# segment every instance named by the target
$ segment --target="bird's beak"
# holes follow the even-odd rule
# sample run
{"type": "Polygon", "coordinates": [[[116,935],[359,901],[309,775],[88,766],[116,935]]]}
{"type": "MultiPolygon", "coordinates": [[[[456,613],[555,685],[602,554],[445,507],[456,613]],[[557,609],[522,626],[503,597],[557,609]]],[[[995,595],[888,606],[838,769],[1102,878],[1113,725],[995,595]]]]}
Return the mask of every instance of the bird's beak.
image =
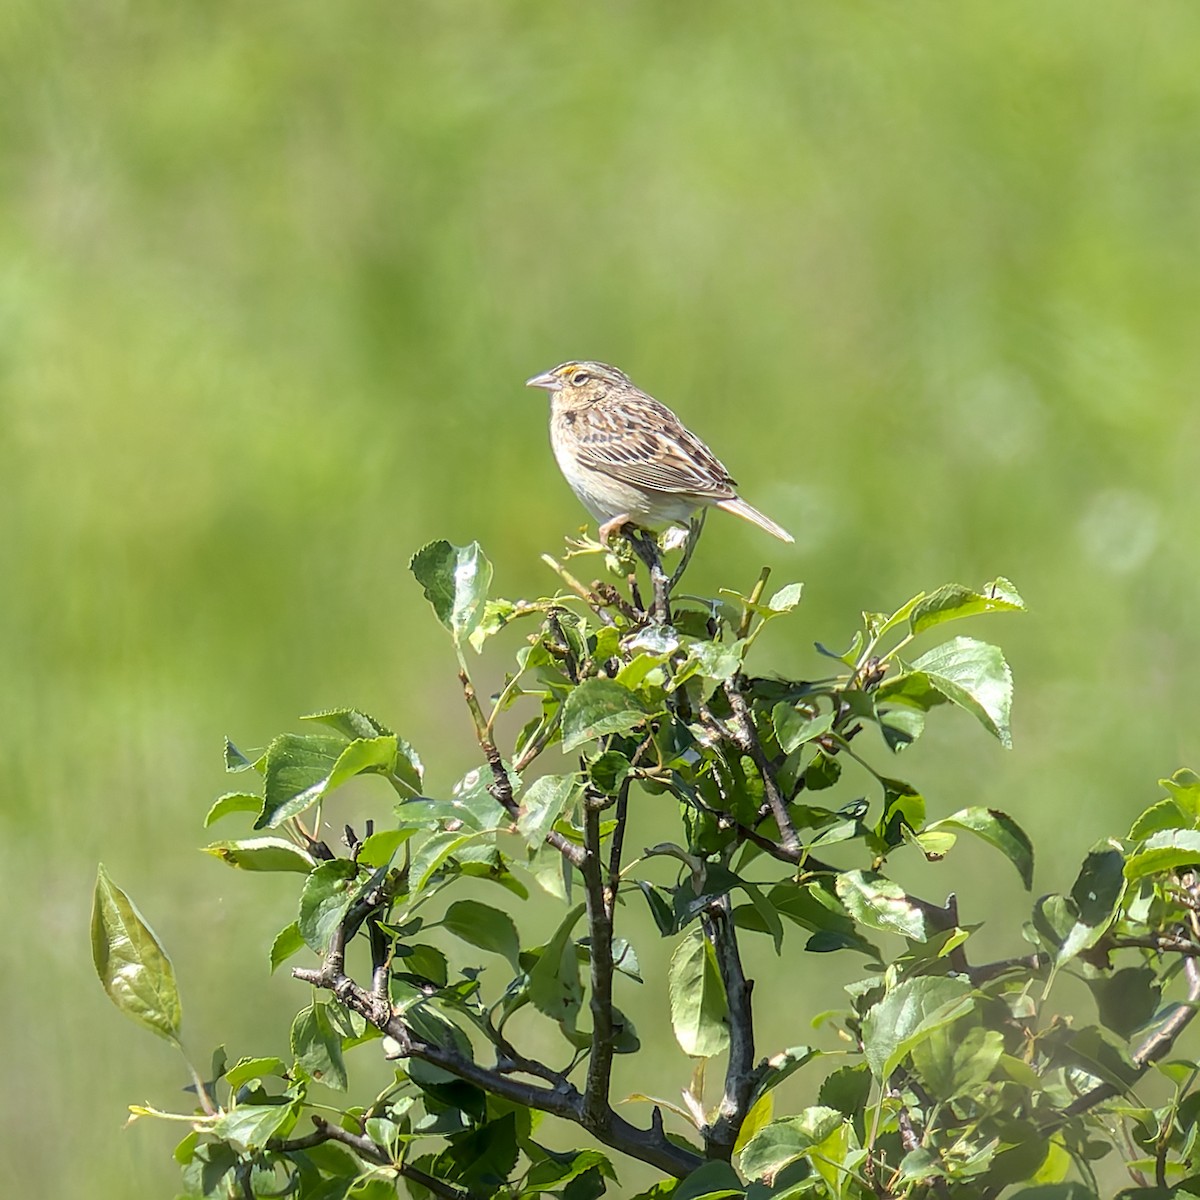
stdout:
{"type": "Polygon", "coordinates": [[[548,371],[530,378],[526,382],[526,387],[540,388],[549,391],[558,391],[561,387],[561,381],[558,376],[548,371]]]}

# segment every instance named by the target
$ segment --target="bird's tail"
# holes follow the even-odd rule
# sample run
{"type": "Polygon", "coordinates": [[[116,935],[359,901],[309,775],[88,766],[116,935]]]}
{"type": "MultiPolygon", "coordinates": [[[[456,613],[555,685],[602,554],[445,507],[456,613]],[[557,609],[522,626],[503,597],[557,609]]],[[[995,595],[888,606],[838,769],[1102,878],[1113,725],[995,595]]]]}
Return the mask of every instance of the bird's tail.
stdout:
{"type": "Polygon", "coordinates": [[[794,539],[789,533],[738,496],[730,499],[719,501],[715,506],[750,521],[786,543],[793,543],[794,539]]]}

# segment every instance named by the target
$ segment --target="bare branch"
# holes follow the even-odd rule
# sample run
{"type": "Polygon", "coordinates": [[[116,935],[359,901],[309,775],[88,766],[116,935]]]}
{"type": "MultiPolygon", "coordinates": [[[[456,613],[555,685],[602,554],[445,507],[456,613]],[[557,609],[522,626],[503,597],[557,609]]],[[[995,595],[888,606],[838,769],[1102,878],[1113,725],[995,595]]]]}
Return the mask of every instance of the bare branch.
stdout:
{"type": "Polygon", "coordinates": [[[291,1139],[270,1138],[266,1149],[279,1153],[302,1151],[332,1140],[345,1145],[362,1158],[377,1165],[393,1167],[402,1177],[409,1179],[445,1200],[466,1200],[467,1193],[427,1174],[417,1168],[394,1162],[382,1147],[369,1138],[341,1128],[313,1115],[312,1120],[317,1129],[312,1134],[291,1139]]]}
{"type": "Polygon", "coordinates": [[[704,1131],[706,1151],[710,1158],[730,1159],[739,1133],[750,1107],[754,1090],[766,1069],[766,1062],[755,1068],[755,1043],[751,1000],[753,981],[746,979],[741,961],[729,898],[726,894],[712,905],[702,919],[703,930],[714,949],[718,968],[727,995],[730,1042],[723,1095],[715,1122],[704,1131]]]}
{"type": "MultiPolygon", "coordinates": [[[[584,1125],[582,1093],[564,1079],[552,1089],[515,1080],[501,1070],[484,1067],[453,1048],[416,1037],[386,999],[373,995],[343,973],[330,970],[328,960],[320,970],[293,968],[293,977],[332,992],[337,999],[397,1042],[404,1057],[416,1057],[503,1099],[584,1125]]],[[[646,1130],[632,1125],[610,1109],[600,1127],[587,1127],[600,1142],[681,1179],[703,1163],[699,1155],[678,1146],[653,1128],[646,1130]]]]}
{"type": "Polygon", "coordinates": [[[608,1099],[615,1040],[612,1006],[613,963],[612,952],[613,924],[611,911],[606,899],[601,858],[600,807],[589,794],[584,800],[584,840],[586,856],[581,868],[584,884],[590,947],[590,1007],[593,1027],[587,1076],[583,1098],[582,1117],[585,1126],[595,1133],[604,1127],[612,1113],[608,1099]]]}

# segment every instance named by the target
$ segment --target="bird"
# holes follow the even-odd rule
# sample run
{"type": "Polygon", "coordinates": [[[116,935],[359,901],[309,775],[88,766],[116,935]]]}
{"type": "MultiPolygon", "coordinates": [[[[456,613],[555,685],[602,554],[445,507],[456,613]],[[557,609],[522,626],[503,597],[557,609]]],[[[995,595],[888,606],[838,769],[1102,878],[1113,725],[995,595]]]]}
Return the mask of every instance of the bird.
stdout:
{"type": "Polygon", "coordinates": [[[737,495],[735,479],[702,440],[683,425],[673,411],[636,386],[623,371],[598,361],[569,361],[527,380],[525,386],[547,390],[550,395],[550,434],[553,451],[561,471],[583,506],[600,522],[599,537],[606,547],[612,535],[625,525],[649,528],[688,521],[698,509],[711,505],[748,520],[788,544],[795,540],[787,531],[737,495]]]}

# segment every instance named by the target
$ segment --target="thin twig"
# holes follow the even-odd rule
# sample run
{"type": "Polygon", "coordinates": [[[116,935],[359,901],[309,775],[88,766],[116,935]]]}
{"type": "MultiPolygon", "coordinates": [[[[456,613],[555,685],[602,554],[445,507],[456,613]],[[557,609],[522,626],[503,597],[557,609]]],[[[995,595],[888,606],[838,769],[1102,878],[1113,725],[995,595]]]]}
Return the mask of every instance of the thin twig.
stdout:
{"type": "Polygon", "coordinates": [[[449,1200],[466,1200],[468,1193],[443,1182],[417,1168],[393,1161],[379,1145],[370,1139],[332,1124],[317,1116],[312,1116],[316,1131],[308,1135],[291,1139],[270,1138],[266,1148],[277,1153],[288,1153],[306,1150],[329,1141],[334,1141],[344,1145],[366,1160],[380,1166],[390,1166],[402,1176],[423,1187],[434,1195],[449,1200]]]}
{"type": "Polygon", "coordinates": [[[620,879],[621,863],[627,820],[629,790],[632,782],[632,776],[626,776],[619,788],[615,811],[615,825],[611,839],[608,868],[608,887],[605,899],[610,918],[614,912],[620,879]]]}
{"type": "Polygon", "coordinates": [[[580,597],[605,624],[611,625],[615,623],[612,617],[606,610],[606,601],[596,593],[588,590],[578,579],[549,554],[542,554],[542,561],[552,569],[576,595],[580,597]]]}
{"type": "MultiPolygon", "coordinates": [[[[465,699],[476,726],[477,739],[493,776],[493,782],[488,789],[493,798],[502,806],[515,823],[519,818],[520,810],[514,796],[512,781],[495,744],[487,731],[487,726],[473,686],[465,670],[460,670],[459,676],[465,699]]],[[[557,850],[575,866],[581,865],[585,855],[585,850],[554,830],[546,835],[545,841],[557,850]]]]}
{"type": "MultiPolygon", "coordinates": [[[[293,978],[330,991],[340,1002],[399,1043],[403,1057],[411,1057],[432,1064],[481,1089],[520,1106],[546,1112],[577,1124],[583,1125],[583,1095],[566,1080],[551,1089],[515,1080],[498,1070],[484,1067],[450,1046],[427,1041],[415,1034],[387,1003],[383,1003],[346,975],[328,970],[328,963],[320,970],[293,968],[293,978]]],[[[679,1179],[703,1164],[699,1156],[674,1144],[658,1130],[638,1128],[610,1110],[601,1128],[592,1131],[599,1141],[622,1153],[645,1162],[679,1179]]]]}
{"type": "Polygon", "coordinates": [[[735,677],[725,682],[724,689],[738,723],[737,730],[729,730],[737,746],[750,756],[762,779],[765,795],[780,833],[782,845],[786,850],[800,852],[800,843],[795,828],[787,809],[787,805],[779,786],[774,767],[768,759],[759,739],[752,714],[735,677]]]}

